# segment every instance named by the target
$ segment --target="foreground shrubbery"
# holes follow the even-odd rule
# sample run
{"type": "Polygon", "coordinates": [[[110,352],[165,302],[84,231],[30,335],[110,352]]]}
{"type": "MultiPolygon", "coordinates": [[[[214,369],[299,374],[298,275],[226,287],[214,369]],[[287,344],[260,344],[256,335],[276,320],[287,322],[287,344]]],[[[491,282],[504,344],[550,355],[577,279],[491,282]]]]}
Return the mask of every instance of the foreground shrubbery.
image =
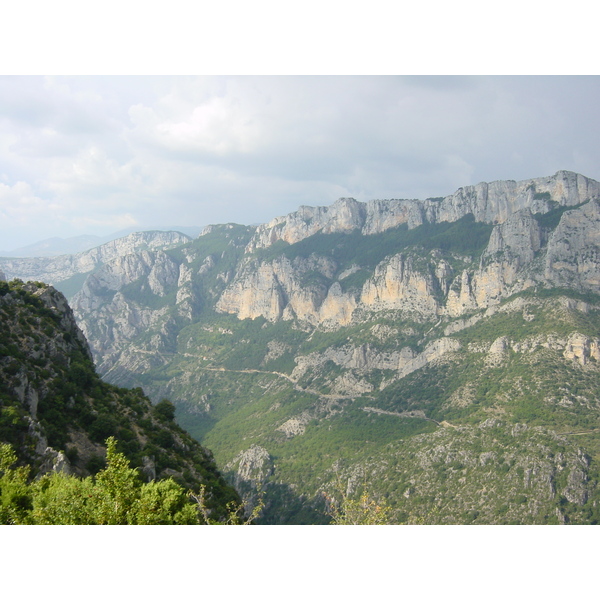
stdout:
{"type": "MultiPolygon", "coordinates": [[[[37,480],[29,482],[30,470],[29,466],[15,467],[16,455],[8,444],[0,444],[0,524],[76,524],[83,525],[98,524],[121,525],[131,524],[146,525],[214,524],[203,502],[204,497],[198,498],[171,479],[143,483],[136,469],[132,469],[124,455],[117,452],[115,439],[110,437],[107,441],[107,466],[94,477],[79,478],[58,473],[48,474],[37,480]]],[[[239,523],[246,522],[238,516],[239,506],[231,505],[227,522],[239,523]]]]}
{"type": "MultiPolygon", "coordinates": [[[[212,519],[206,505],[206,488],[202,487],[199,494],[193,494],[170,479],[143,483],[136,469],[131,468],[125,456],[117,451],[115,438],[108,438],[107,443],[107,466],[95,476],[83,478],[57,473],[46,474],[38,480],[30,481],[30,466],[15,466],[17,458],[9,444],[0,444],[0,525],[140,525],[251,524],[260,514],[263,507],[262,496],[249,517],[244,516],[244,507],[231,502],[227,519],[219,521],[212,519]]],[[[389,508],[378,504],[365,492],[357,501],[342,495],[341,506],[333,505],[331,509],[332,524],[387,524],[389,508]]]]}

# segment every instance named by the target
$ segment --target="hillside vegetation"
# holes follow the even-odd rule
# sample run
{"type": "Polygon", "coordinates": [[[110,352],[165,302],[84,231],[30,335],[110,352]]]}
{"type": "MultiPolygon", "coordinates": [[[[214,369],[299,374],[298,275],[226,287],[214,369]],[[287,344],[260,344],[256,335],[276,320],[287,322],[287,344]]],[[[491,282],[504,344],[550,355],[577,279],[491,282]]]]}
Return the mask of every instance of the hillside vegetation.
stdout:
{"type": "Polygon", "coordinates": [[[0,441],[2,445],[2,522],[77,522],[122,522],[125,514],[130,522],[176,523],[193,521],[197,512],[188,493],[198,493],[203,485],[207,491],[206,503],[216,517],[227,518],[229,503],[239,504],[239,497],[218,472],[212,456],[174,422],[175,408],[167,399],[153,405],[140,389],[123,389],[103,382],[96,373],[86,341],[76,325],[63,296],[43,283],[0,282],[0,320],[2,327],[0,346],[0,441]],[[102,511],[101,504],[109,505],[113,492],[111,479],[116,470],[132,495],[120,509],[120,518],[77,513],[77,508],[60,507],[61,503],[71,504],[78,498],[90,509],[102,511]],[[88,492],[99,501],[91,509],[88,492]],[[107,457],[106,440],[109,436],[112,441],[107,457]],[[45,507],[36,513],[39,501],[45,507]],[[49,512],[61,512],[54,517],[47,516],[49,512]],[[139,504],[139,515],[131,506],[139,504]]]}

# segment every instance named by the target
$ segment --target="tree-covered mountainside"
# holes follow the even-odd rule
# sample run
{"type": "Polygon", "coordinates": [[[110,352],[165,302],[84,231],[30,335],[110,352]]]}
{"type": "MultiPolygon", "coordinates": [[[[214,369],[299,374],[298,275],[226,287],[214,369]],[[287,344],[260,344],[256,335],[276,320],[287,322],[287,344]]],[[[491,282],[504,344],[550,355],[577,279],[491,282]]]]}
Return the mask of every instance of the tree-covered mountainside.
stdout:
{"type": "Polygon", "coordinates": [[[173,403],[178,424],[213,452],[218,466],[250,505],[264,493],[263,523],[326,523],[342,498],[350,505],[365,496],[385,509],[386,518],[395,523],[596,523],[599,515],[600,351],[600,184],[579,174],[561,171],[550,177],[469,185],[444,198],[360,202],[345,198],[328,207],[306,207],[257,227],[229,224],[208,227],[198,238],[182,244],[123,254],[96,266],[72,297],[72,306],[104,380],[134,390],[142,388],[155,402],[165,397],[173,403]]]}
{"type": "MultiPolygon", "coordinates": [[[[186,492],[197,493],[205,486],[206,506],[214,512],[214,519],[227,517],[227,503],[239,503],[239,497],[218,471],[212,455],[174,422],[175,406],[166,399],[153,405],[140,389],[123,389],[103,382],[96,373],[88,346],[62,294],[42,283],[29,283],[0,281],[0,440],[4,452],[2,499],[6,517],[10,504],[8,480],[15,477],[25,485],[35,477],[54,489],[57,485],[70,486],[70,492],[60,488],[71,499],[82,495],[87,487],[95,485],[94,477],[106,477],[106,439],[114,439],[113,458],[118,452],[130,470],[129,483],[154,494],[155,515],[171,501],[177,509],[171,516],[179,515],[173,522],[188,522],[197,511],[186,492]],[[60,473],[62,477],[48,485],[48,477],[60,473]],[[162,506],[161,493],[166,501],[162,506]]],[[[154,522],[171,522],[165,517],[156,518],[154,522]]]]}

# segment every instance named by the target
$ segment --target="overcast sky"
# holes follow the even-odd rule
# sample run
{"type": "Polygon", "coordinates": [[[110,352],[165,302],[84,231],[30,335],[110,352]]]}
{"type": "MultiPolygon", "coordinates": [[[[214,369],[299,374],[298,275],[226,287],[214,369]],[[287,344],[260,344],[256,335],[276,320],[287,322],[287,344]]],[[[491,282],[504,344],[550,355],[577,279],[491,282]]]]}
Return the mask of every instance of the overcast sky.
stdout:
{"type": "Polygon", "coordinates": [[[422,198],[447,195],[462,186],[487,181],[545,176],[566,168],[600,180],[600,76],[462,76],[263,76],[217,77],[99,76],[67,77],[8,76],[0,78],[0,249],[8,250],[52,236],[68,237],[86,233],[102,235],[128,227],[263,222],[296,209],[300,204],[329,205],[341,196],[365,200],[380,198],[422,198]]]}

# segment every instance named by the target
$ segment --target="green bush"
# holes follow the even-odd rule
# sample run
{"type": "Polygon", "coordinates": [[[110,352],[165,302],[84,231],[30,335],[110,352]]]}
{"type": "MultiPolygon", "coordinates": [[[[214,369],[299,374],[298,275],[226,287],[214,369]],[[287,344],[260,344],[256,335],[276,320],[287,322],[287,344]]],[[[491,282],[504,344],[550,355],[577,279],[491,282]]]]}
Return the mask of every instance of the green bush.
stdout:
{"type": "Polygon", "coordinates": [[[175,418],[175,408],[174,404],[167,399],[164,399],[159,402],[153,407],[153,413],[161,420],[167,422],[173,422],[175,418]]]}

